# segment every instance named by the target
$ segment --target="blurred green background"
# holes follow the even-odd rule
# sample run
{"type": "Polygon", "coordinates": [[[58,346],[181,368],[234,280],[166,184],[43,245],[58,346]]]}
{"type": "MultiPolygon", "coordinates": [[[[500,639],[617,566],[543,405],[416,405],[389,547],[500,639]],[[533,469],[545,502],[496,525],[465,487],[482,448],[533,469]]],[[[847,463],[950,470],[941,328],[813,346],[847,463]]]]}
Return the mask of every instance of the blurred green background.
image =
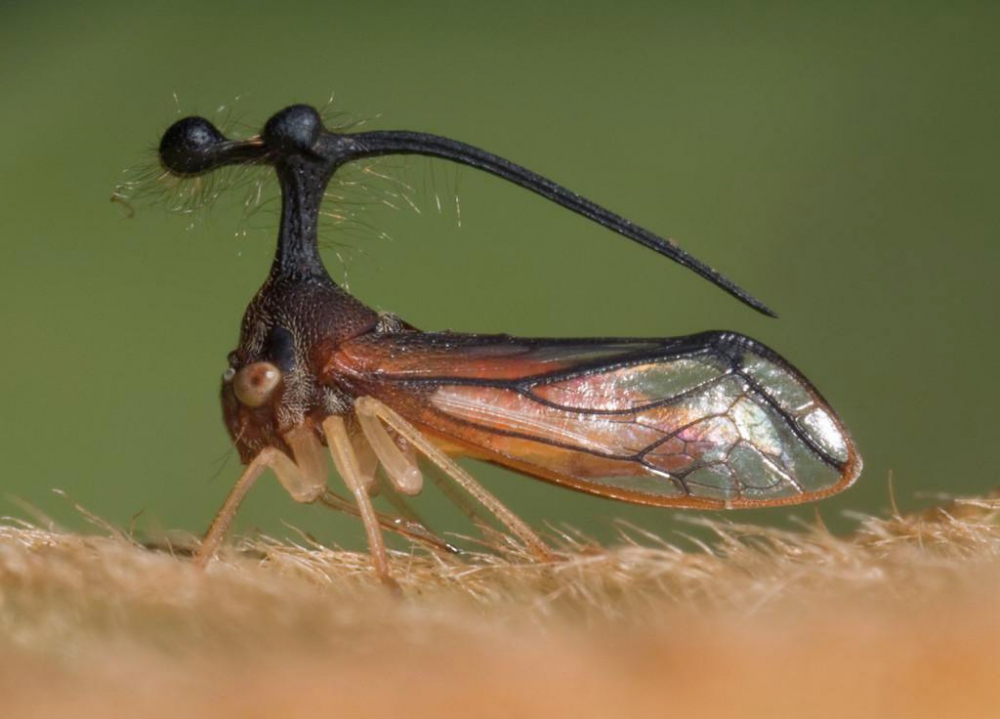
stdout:
{"type": "MultiPolygon", "coordinates": [[[[721,327],[748,333],[782,352],[813,380],[853,430],[867,465],[857,486],[819,506],[827,523],[849,528],[848,510],[886,511],[890,471],[901,508],[918,508],[938,496],[983,493],[996,485],[997,380],[998,161],[1000,110],[1000,5],[980,2],[817,3],[665,2],[357,2],[205,3],[180,0],[168,3],[4,3],[0,12],[0,193],[3,209],[0,319],[6,338],[0,358],[4,512],[24,516],[13,496],[78,529],[85,521],[50,489],[57,488],[115,524],[203,530],[239,472],[216,405],[219,379],[245,306],[268,271],[277,216],[266,209],[244,222],[240,190],[191,218],[140,203],[132,220],[108,199],[124,168],[149,160],[161,131],[180,116],[235,106],[236,128],[248,134],[276,110],[294,101],[322,104],[336,91],[335,110],[378,118],[367,127],[422,130],[462,139],[522,163],[680,243],[778,310],[781,320],[764,319],[678,266],[496,179],[422,160],[409,161],[401,176],[414,185],[423,213],[374,208],[366,219],[376,230],[325,239],[350,245],[349,286],[361,299],[424,328],[550,336],[665,336],[721,327]]],[[[568,523],[605,538],[618,517],[669,535],[679,514],[590,498],[482,465],[473,469],[508,504],[534,523],[568,523]]],[[[356,547],[363,537],[354,521],[294,503],[269,479],[253,492],[236,527],[290,537],[287,523],[356,547]]],[[[763,524],[813,516],[811,507],[726,515],[763,524]]],[[[327,253],[331,272],[343,276],[336,256],[327,253]]]]}

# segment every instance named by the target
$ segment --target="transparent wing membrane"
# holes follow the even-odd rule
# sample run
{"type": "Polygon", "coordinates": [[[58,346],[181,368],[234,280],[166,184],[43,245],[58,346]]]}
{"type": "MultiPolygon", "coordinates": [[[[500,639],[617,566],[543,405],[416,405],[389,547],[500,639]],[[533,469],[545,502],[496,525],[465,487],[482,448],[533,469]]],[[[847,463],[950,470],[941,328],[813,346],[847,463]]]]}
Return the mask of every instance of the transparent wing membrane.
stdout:
{"type": "Polygon", "coordinates": [[[341,370],[350,368],[369,383],[366,390],[456,450],[585,491],[646,504],[712,507],[744,507],[794,503],[814,499],[843,489],[857,477],[862,463],[848,434],[832,410],[799,372],[769,349],[745,337],[730,333],[706,333],[672,340],[581,342],[445,335],[401,335],[399,339],[379,338],[380,349],[362,340],[341,354],[341,370]],[[374,376],[364,370],[372,359],[382,369],[374,376]]]}

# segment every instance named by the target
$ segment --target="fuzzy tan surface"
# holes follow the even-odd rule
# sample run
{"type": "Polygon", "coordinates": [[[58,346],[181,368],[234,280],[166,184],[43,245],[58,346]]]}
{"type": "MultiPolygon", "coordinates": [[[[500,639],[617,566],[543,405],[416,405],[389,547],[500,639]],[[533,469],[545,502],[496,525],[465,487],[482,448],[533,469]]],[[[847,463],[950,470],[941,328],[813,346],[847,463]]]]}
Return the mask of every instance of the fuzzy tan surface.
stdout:
{"type": "Polygon", "coordinates": [[[962,501],[916,517],[867,520],[848,538],[833,538],[821,526],[792,533],[722,524],[711,551],[685,552],[652,541],[606,549],[577,546],[562,560],[547,566],[520,561],[517,556],[450,560],[418,552],[393,556],[404,597],[397,599],[372,580],[365,555],[257,541],[229,550],[203,574],[183,558],[137,546],[123,536],[89,537],[9,524],[0,531],[0,717],[335,717],[724,717],[988,717],[1000,715],[1000,624],[996,615],[1000,583],[1000,501],[962,501]]]}

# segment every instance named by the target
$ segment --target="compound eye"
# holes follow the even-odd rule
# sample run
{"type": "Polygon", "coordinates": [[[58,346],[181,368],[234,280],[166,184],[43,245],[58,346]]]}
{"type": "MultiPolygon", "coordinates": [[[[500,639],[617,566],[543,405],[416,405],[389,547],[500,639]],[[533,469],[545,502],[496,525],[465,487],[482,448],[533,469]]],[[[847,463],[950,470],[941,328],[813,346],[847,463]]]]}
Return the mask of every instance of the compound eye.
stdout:
{"type": "Polygon", "coordinates": [[[258,362],[246,366],[238,371],[233,378],[232,386],[238,400],[246,406],[255,408],[263,405],[268,401],[281,380],[281,372],[276,366],[268,362],[258,362]]]}

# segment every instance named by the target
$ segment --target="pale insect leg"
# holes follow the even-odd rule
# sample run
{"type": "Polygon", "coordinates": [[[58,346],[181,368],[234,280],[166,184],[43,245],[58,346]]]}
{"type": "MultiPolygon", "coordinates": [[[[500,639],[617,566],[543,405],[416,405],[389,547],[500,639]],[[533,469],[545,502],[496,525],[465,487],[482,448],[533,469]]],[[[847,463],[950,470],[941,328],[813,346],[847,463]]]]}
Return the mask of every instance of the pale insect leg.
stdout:
{"type": "Polygon", "coordinates": [[[363,485],[370,496],[378,495],[379,483],[376,475],[379,463],[378,456],[364,436],[352,435],[350,439],[355,453],[363,485]]]}
{"type": "Polygon", "coordinates": [[[425,526],[426,524],[413,508],[406,502],[404,498],[393,485],[392,482],[385,479],[381,479],[378,486],[381,491],[381,495],[386,499],[388,503],[408,521],[415,522],[425,526]]]}
{"type": "Polygon", "coordinates": [[[376,575],[385,583],[394,588],[398,588],[390,576],[388,558],[376,515],[362,477],[355,453],[343,419],[339,416],[330,416],[323,421],[323,428],[331,455],[337,470],[357,502],[365,529],[376,575]]]}
{"type": "MultiPolygon", "coordinates": [[[[461,554],[460,550],[439,537],[416,517],[396,517],[376,512],[377,520],[382,528],[400,535],[412,541],[421,543],[433,550],[451,554],[461,554]]],[[[361,513],[356,503],[340,496],[328,489],[319,499],[323,505],[335,511],[343,512],[355,517],[360,517],[361,513]]]]}
{"type": "Polygon", "coordinates": [[[455,505],[473,523],[485,531],[496,531],[491,525],[487,514],[484,514],[482,506],[476,504],[465,494],[461,493],[461,488],[452,482],[448,482],[442,471],[439,469],[430,473],[430,478],[446,498],[455,505]]]}
{"type": "Polygon", "coordinates": [[[389,434],[382,423],[376,416],[358,413],[358,421],[365,436],[395,488],[401,493],[412,496],[420,493],[423,486],[423,476],[418,466],[404,454],[389,434]]]}
{"type": "Polygon", "coordinates": [[[554,558],[551,550],[535,532],[455,462],[449,458],[419,431],[392,409],[372,397],[360,397],[355,400],[355,411],[359,418],[366,416],[383,421],[425,455],[429,460],[440,468],[474,498],[490,511],[540,559],[547,560],[554,558]]]}
{"type": "Polygon", "coordinates": [[[270,460],[269,453],[278,451],[268,448],[263,451],[254,458],[244,471],[227,497],[223,505],[217,513],[202,540],[193,560],[195,565],[199,567],[204,567],[218,549],[241,503],[259,476],[269,464],[270,460]]]}
{"type": "MultiPolygon", "coordinates": [[[[382,526],[393,531],[399,532],[401,527],[411,532],[410,538],[424,541],[421,536],[411,536],[413,528],[418,528],[424,536],[434,537],[435,548],[443,549],[450,554],[462,554],[461,549],[439,537],[420,515],[395,488],[390,481],[384,478],[379,478],[379,487],[383,496],[401,516],[392,518],[393,526],[388,526],[383,522],[382,526]]],[[[449,484],[449,489],[453,488],[449,484]]]]}
{"type": "Polygon", "coordinates": [[[321,496],[326,487],[326,466],[321,444],[311,428],[302,425],[285,434],[284,438],[295,454],[296,462],[274,447],[265,448],[253,459],[234,486],[206,533],[193,560],[196,566],[203,567],[217,551],[241,504],[257,479],[266,468],[271,467],[284,489],[298,502],[311,503],[321,496]]]}
{"type": "Polygon", "coordinates": [[[194,557],[195,566],[204,567],[217,551],[240,507],[257,478],[269,467],[278,475],[278,479],[292,497],[300,502],[315,499],[299,499],[300,496],[306,496],[304,491],[307,483],[295,463],[280,450],[270,446],[261,451],[245,469],[212,521],[194,557]]]}
{"type": "MultiPolygon", "coordinates": [[[[392,438],[380,420],[374,416],[356,415],[366,441],[355,441],[356,451],[361,444],[367,452],[372,453],[376,468],[380,462],[390,482],[385,492],[386,499],[399,511],[406,515],[409,520],[426,527],[424,523],[406,503],[400,494],[414,496],[420,493],[423,487],[423,475],[417,463],[417,459],[411,447],[406,451],[392,438]]],[[[445,494],[469,516],[478,519],[476,514],[461,497],[455,495],[453,487],[447,486],[444,490],[445,494]]],[[[376,482],[373,469],[371,480],[376,482]]],[[[457,551],[453,546],[447,545],[453,550],[457,551]]],[[[370,488],[369,494],[374,495],[370,488]]]]}
{"type": "MultiPolygon", "coordinates": [[[[445,497],[459,508],[459,510],[486,533],[495,533],[488,519],[488,514],[484,513],[482,505],[477,504],[453,482],[448,481],[440,468],[435,466],[429,476],[445,497]]],[[[379,486],[386,486],[385,496],[397,509],[418,522],[423,522],[405,502],[391,481],[379,486]]],[[[411,444],[402,437],[390,440],[393,447],[403,454],[403,459],[425,474],[424,469],[419,466],[416,452],[411,444]]],[[[385,431],[381,421],[366,417],[367,421],[385,431]]]]}
{"type": "MultiPolygon", "coordinates": [[[[358,418],[362,431],[361,435],[352,434],[351,439],[368,494],[373,497],[381,494],[403,517],[389,517],[375,512],[382,527],[413,539],[427,543],[429,538],[433,538],[430,543],[437,549],[444,549],[450,553],[460,553],[456,547],[440,539],[405,500],[402,494],[418,495],[422,487],[422,473],[418,467],[415,453],[404,451],[388,433],[379,420],[369,417],[358,418]],[[388,481],[377,476],[379,463],[383,465],[388,481]],[[373,449],[373,441],[383,448],[380,454],[373,449]],[[380,463],[380,456],[385,456],[387,460],[380,463]]],[[[359,514],[355,507],[354,514],[359,514]]]]}
{"type": "Polygon", "coordinates": [[[314,502],[325,490],[328,471],[322,444],[312,427],[301,425],[284,434],[283,438],[293,451],[294,463],[279,461],[273,467],[280,483],[296,501],[306,503],[314,502]]]}

